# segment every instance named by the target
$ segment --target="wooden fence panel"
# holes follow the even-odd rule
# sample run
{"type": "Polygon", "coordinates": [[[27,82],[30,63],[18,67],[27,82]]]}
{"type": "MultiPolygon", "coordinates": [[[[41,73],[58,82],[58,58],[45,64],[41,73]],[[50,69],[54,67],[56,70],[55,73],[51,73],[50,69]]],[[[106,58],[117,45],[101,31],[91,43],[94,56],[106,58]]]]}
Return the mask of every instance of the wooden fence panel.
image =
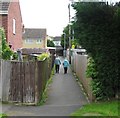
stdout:
{"type": "Polygon", "coordinates": [[[9,94],[10,84],[10,77],[9,79],[10,75],[11,71],[10,72],[11,68],[11,64],[10,61],[7,61],[1,60],[1,100],[4,101],[8,101],[9,97],[8,99],[9,94]]]}
{"type": "Polygon", "coordinates": [[[72,64],[73,66],[74,64],[73,69],[75,73],[76,71],[76,73],[79,78],[79,79],[82,83],[84,87],[90,101],[94,101],[95,98],[94,97],[92,92],[91,83],[91,78],[87,78],[86,76],[87,62],[87,55],[80,55],[76,53],[72,53],[75,54],[71,57],[73,58],[72,61],[73,59],[72,64]]]}
{"type": "Polygon", "coordinates": [[[2,60],[0,60],[0,103],[2,100],[2,60]]]}
{"type": "Polygon", "coordinates": [[[34,82],[35,78],[34,69],[35,71],[35,65],[31,62],[26,62],[24,67],[26,68],[24,68],[25,72],[25,76],[23,82],[24,82],[23,97],[23,102],[26,103],[33,103],[35,100],[35,93],[34,95],[35,86],[34,82]]]}
{"type": "Polygon", "coordinates": [[[43,87],[44,81],[43,83],[44,79],[43,81],[44,76],[43,67],[44,69],[43,62],[41,61],[37,62],[36,63],[37,67],[36,68],[36,72],[38,73],[36,77],[36,101],[37,103],[40,99],[41,100],[42,95],[43,91],[43,87]]]}
{"type": "Polygon", "coordinates": [[[2,88],[6,88],[4,86],[5,85],[9,84],[7,89],[6,89],[3,91],[4,95],[3,97],[4,99],[3,101],[19,102],[22,103],[33,103],[37,104],[41,98],[41,96],[45,88],[47,80],[49,79],[51,71],[52,65],[52,61],[48,62],[48,60],[46,59],[43,61],[38,61],[34,62],[30,61],[26,62],[10,61],[4,61],[3,66],[4,72],[2,77],[4,81],[3,80],[3,84],[2,88]]]}

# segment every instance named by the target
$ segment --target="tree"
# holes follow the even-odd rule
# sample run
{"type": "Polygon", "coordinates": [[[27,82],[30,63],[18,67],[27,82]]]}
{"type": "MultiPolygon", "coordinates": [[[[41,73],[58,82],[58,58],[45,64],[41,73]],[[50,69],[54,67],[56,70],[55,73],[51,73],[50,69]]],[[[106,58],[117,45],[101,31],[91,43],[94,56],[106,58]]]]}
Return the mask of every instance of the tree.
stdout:
{"type": "Polygon", "coordinates": [[[120,6],[119,4],[112,6],[107,4],[103,2],[88,2],[90,3],[84,2],[74,3],[73,7],[76,11],[76,18],[73,25],[74,25],[75,33],[75,37],[82,46],[82,47],[86,49],[88,53],[91,58],[89,62],[89,63],[93,65],[89,65],[90,69],[88,69],[89,73],[90,73],[90,77],[92,77],[93,81],[92,80],[93,92],[97,99],[108,99],[113,98],[120,93],[120,90],[117,89],[120,88],[119,82],[120,82],[118,74],[119,66],[117,66],[119,61],[118,60],[119,50],[118,46],[120,39],[120,29],[119,31],[120,25],[120,21],[119,23],[120,17],[120,6]]]}
{"type": "Polygon", "coordinates": [[[64,45],[65,45],[65,49],[67,49],[69,47],[69,26],[68,25],[64,28],[62,36],[61,36],[61,46],[64,48],[64,45]],[[64,42],[64,41],[66,41],[64,42]],[[64,43],[65,43],[65,44],[64,43]]]}
{"type": "Polygon", "coordinates": [[[55,45],[53,41],[49,40],[47,40],[47,47],[55,47],[55,45]]]}
{"type": "Polygon", "coordinates": [[[0,49],[0,58],[7,60],[9,60],[13,54],[13,52],[10,48],[6,41],[4,30],[3,28],[0,28],[0,37],[1,41],[0,39],[1,44],[0,49]]]}

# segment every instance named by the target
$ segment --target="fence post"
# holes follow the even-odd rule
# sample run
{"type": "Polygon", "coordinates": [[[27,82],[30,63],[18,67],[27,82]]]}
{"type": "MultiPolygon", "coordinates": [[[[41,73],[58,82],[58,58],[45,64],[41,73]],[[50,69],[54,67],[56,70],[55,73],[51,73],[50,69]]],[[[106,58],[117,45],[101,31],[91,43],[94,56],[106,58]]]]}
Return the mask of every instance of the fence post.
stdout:
{"type": "Polygon", "coordinates": [[[39,103],[38,102],[38,63],[39,62],[35,61],[35,104],[39,103]]]}

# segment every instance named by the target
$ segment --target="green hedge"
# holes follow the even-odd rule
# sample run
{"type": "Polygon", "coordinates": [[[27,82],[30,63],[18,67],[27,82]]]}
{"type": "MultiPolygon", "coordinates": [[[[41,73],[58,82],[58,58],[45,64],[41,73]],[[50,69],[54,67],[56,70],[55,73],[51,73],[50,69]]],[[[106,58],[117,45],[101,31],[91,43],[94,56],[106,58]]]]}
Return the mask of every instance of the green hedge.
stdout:
{"type": "Polygon", "coordinates": [[[120,89],[118,89],[120,86],[120,81],[118,73],[119,67],[120,69],[118,56],[119,54],[120,34],[120,4],[113,5],[109,5],[105,3],[92,2],[90,3],[78,2],[73,5],[73,6],[76,11],[76,19],[73,25],[75,30],[75,35],[76,39],[78,39],[81,46],[86,49],[89,55],[90,59],[88,68],[87,73],[91,78],[92,76],[93,82],[92,80],[93,91],[97,99],[109,99],[116,98],[120,92],[120,89]]]}

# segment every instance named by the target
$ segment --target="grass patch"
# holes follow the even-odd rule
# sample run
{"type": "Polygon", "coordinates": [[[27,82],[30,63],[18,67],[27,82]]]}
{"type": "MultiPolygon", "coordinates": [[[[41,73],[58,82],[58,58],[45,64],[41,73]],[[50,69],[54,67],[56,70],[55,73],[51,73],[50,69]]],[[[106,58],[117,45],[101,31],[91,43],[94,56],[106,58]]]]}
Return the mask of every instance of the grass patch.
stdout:
{"type": "Polygon", "coordinates": [[[5,114],[0,114],[0,118],[7,118],[7,115],[5,114]]]}
{"type": "Polygon", "coordinates": [[[54,74],[54,66],[51,72],[51,75],[49,79],[46,84],[45,89],[42,94],[42,97],[39,103],[37,104],[41,106],[42,105],[45,103],[48,97],[47,91],[48,91],[49,86],[52,82],[52,78],[54,74]]]}
{"type": "Polygon", "coordinates": [[[48,88],[50,84],[52,81],[52,79],[50,78],[47,83],[45,89],[42,94],[42,97],[39,103],[37,104],[41,106],[42,105],[45,103],[48,97],[47,90],[48,92],[48,88]]]}
{"type": "Polygon", "coordinates": [[[83,106],[83,107],[71,114],[71,116],[120,116],[119,112],[118,112],[120,109],[118,107],[120,104],[120,100],[119,102],[117,101],[109,101],[105,102],[101,102],[88,104],[83,106]]]}

